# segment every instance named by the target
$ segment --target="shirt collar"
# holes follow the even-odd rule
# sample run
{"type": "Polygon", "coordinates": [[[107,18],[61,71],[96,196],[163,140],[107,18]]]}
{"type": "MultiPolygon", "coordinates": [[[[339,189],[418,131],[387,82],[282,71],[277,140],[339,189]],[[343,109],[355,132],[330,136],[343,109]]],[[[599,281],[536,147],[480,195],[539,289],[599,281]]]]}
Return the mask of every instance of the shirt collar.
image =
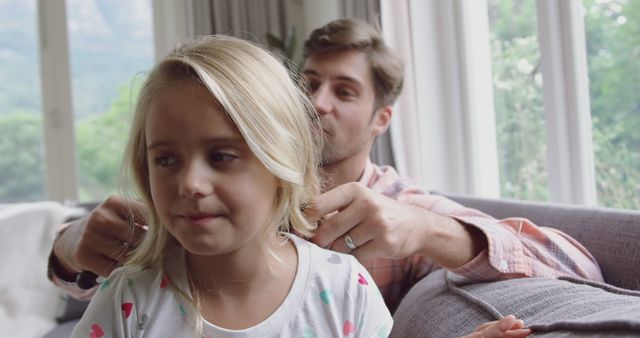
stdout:
{"type": "Polygon", "coordinates": [[[369,157],[368,156],[365,168],[358,182],[363,184],[368,187],[370,182],[373,178],[375,169],[374,166],[369,157]]]}

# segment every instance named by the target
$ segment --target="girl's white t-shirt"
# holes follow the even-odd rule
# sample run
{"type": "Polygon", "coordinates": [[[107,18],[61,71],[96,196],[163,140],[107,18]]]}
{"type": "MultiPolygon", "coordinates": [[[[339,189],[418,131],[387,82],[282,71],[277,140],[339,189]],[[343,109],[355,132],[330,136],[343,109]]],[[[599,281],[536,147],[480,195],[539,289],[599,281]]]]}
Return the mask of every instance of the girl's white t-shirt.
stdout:
{"type": "MultiPolygon", "coordinates": [[[[228,330],[212,324],[203,319],[203,337],[213,338],[268,337],[368,337],[388,337],[393,321],[378,289],[366,269],[352,256],[323,249],[294,235],[290,235],[299,257],[295,279],[288,295],[275,312],[259,324],[243,330],[228,330]]],[[[168,284],[168,277],[182,290],[190,294],[187,279],[184,250],[181,250],[168,261],[169,276],[162,276],[160,269],[133,270],[129,268],[117,268],[107,280],[103,281],[85,313],[73,332],[72,337],[151,337],[155,338],[170,337],[195,337],[195,316],[201,315],[168,284]]]]}

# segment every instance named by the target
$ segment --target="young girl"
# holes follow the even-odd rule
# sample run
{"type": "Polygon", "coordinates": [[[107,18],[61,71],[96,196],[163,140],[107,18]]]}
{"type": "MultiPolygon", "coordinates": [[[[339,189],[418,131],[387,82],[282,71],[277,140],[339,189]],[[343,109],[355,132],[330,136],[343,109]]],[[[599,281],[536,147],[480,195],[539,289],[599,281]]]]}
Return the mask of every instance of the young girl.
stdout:
{"type": "Polygon", "coordinates": [[[313,134],[316,118],[306,95],[291,81],[285,68],[265,50],[239,39],[218,36],[203,39],[177,49],[153,69],[141,90],[130,135],[126,158],[140,196],[152,211],[147,235],[124,267],[117,269],[103,282],[73,334],[79,337],[385,337],[393,326],[391,316],[369,274],[353,257],[322,249],[292,234],[310,235],[316,227],[305,220],[301,211],[303,205],[319,192],[317,145],[313,134]]]}
{"type": "MultiPolygon", "coordinates": [[[[141,90],[130,135],[125,161],[139,193],[151,212],[147,235],[123,267],[117,269],[102,283],[72,335],[78,337],[387,337],[393,324],[391,316],[370,276],[354,257],[322,249],[292,234],[311,235],[316,227],[304,219],[301,208],[320,191],[317,173],[319,147],[315,142],[316,115],[306,95],[291,81],[285,68],[266,51],[250,43],[230,37],[217,36],[199,40],[175,50],[153,69],[141,90]]],[[[485,324],[472,337],[498,337],[508,330],[523,327],[514,318],[506,317],[506,321],[485,324]]]]}

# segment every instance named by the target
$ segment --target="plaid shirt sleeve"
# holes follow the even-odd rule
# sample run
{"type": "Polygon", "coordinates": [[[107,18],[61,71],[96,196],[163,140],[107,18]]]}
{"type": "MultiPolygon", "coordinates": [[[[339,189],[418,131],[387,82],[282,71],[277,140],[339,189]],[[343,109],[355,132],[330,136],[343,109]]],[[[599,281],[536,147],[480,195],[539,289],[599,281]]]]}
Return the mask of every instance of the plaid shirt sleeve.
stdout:
{"type": "Polygon", "coordinates": [[[466,264],[451,271],[467,277],[478,280],[489,280],[506,279],[520,277],[544,277],[555,278],[561,276],[569,276],[601,281],[603,280],[598,264],[586,248],[568,235],[556,229],[537,226],[527,219],[519,218],[495,219],[477,210],[464,207],[446,198],[425,193],[418,194],[407,192],[398,199],[414,205],[424,207],[433,212],[454,218],[461,223],[478,228],[487,238],[488,248],[466,264]]]}
{"type": "MultiPolygon", "coordinates": [[[[393,168],[375,166],[369,162],[360,182],[372,189],[401,202],[417,206],[438,214],[451,217],[464,224],[478,228],[487,238],[488,248],[479,253],[473,260],[451,271],[475,280],[497,280],[524,277],[549,277],[570,276],[600,281],[603,280],[598,264],[586,248],[565,233],[555,229],[537,226],[527,219],[521,218],[495,219],[477,210],[464,207],[457,203],[442,196],[430,194],[410,181],[400,178],[393,168]]],[[[393,260],[378,259],[362,263],[368,268],[391,309],[395,309],[404,293],[420,279],[440,267],[421,256],[416,255],[403,260],[393,260]]]]}

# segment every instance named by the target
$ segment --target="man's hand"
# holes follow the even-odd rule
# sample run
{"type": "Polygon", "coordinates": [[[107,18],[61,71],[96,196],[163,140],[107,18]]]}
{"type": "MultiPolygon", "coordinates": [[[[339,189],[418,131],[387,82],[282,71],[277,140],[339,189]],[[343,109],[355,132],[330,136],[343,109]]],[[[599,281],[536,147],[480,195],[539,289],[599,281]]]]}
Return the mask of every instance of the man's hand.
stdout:
{"type": "Polygon", "coordinates": [[[497,321],[488,322],[481,325],[470,335],[461,338],[519,338],[528,336],[532,331],[524,328],[524,322],[515,318],[513,315],[508,315],[497,321]]]}
{"type": "Polygon", "coordinates": [[[463,265],[475,257],[486,245],[486,240],[479,230],[461,224],[454,219],[436,214],[419,207],[402,203],[374,191],[359,183],[348,183],[337,187],[319,196],[305,209],[305,213],[310,221],[319,221],[318,229],[312,241],[323,247],[346,253],[350,252],[360,260],[375,258],[403,259],[414,254],[422,254],[445,268],[453,268],[463,265]],[[347,245],[347,234],[357,249],[351,250],[347,245]]]}
{"type": "Polygon", "coordinates": [[[54,254],[63,267],[70,273],[85,270],[93,272],[104,277],[108,276],[112,270],[123,263],[131,250],[137,246],[146,232],[142,226],[145,222],[141,215],[144,208],[143,203],[127,201],[112,195],[92,211],[89,215],[70,224],[58,238],[54,244],[54,254]]]}

